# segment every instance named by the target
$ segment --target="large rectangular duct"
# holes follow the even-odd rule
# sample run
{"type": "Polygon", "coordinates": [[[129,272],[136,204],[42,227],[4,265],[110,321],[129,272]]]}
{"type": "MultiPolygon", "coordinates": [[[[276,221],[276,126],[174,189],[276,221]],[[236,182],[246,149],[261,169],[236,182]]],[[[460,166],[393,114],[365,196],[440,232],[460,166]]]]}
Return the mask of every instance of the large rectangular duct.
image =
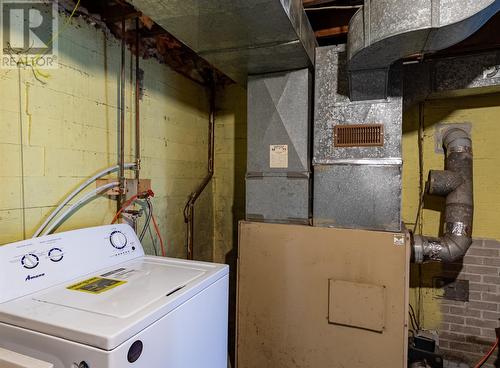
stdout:
{"type": "Polygon", "coordinates": [[[297,71],[274,73],[250,77],[248,81],[248,148],[246,205],[247,219],[276,222],[309,223],[311,212],[310,160],[312,75],[307,68],[297,71]]]}
{"type": "MultiPolygon", "coordinates": [[[[314,206],[313,221],[316,226],[328,226],[393,231],[399,231],[401,227],[401,169],[402,161],[401,150],[402,128],[402,69],[399,65],[392,68],[389,76],[388,97],[382,100],[369,100],[354,102],[349,99],[349,88],[346,51],[344,46],[318,47],[316,54],[316,76],[313,162],[314,168],[314,206]],[[345,135],[339,137],[339,130],[345,135]]],[[[365,88],[370,89],[370,83],[365,88]]]]}
{"type": "Polygon", "coordinates": [[[247,75],[258,74],[309,67],[313,64],[316,39],[302,5],[302,0],[237,0],[233,1],[223,0],[130,0],[133,5],[221,71],[237,82],[245,84],[247,80],[247,75]]]}

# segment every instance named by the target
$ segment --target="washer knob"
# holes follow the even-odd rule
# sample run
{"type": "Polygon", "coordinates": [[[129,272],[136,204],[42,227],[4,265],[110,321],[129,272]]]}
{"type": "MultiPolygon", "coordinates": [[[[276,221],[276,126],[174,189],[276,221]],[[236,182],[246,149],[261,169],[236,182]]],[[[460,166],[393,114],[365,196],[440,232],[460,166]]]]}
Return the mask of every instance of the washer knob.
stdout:
{"type": "Polygon", "coordinates": [[[31,253],[24,255],[21,260],[21,262],[24,268],[29,269],[33,269],[37,267],[39,263],[39,257],[36,255],[32,253],[31,253]]]}
{"type": "Polygon", "coordinates": [[[127,240],[126,235],[119,231],[113,231],[110,236],[110,242],[113,247],[117,249],[123,249],[127,244],[127,240]]]}
{"type": "Polygon", "coordinates": [[[62,260],[64,255],[62,250],[59,248],[53,248],[49,251],[48,255],[49,259],[53,262],[58,262],[62,260]]]}

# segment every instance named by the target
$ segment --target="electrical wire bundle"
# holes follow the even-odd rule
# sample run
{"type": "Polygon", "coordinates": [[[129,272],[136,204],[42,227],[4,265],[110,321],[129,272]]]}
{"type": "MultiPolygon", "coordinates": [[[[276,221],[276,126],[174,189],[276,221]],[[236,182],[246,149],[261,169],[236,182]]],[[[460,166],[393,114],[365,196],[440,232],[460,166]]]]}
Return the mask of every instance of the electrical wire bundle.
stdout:
{"type": "Polygon", "coordinates": [[[158,255],[155,239],[152,235],[150,227],[151,220],[152,220],[157,237],[160,243],[161,253],[162,256],[166,256],[166,253],[163,241],[153,210],[153,206],[150,199],[152,197],[154,197],[154,193],[151,189],[142,193],[133,196],[125,202],[118,212],[115,215],[111,223],[112,225],[117,221],[120,216],[128,207],[137,202],[148,209],[148,213],[146,219],[145,224],[138,238],[142,241],[145,235],[146,231],[149,231],[153,244],[155,255],[158,255]]]}

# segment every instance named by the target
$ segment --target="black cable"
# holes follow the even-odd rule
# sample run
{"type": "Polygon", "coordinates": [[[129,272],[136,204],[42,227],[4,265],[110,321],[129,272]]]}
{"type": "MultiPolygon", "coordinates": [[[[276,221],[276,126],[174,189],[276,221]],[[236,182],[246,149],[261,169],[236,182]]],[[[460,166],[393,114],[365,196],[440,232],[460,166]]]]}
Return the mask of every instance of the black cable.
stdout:
{"type": "Polygon", "coordinates": [[[146,198],[146,202],[148,207],[149,214],[148,215],[147,222],[147,226],[144,227],[143,232],[145,233],[146,230],[148,230],[152,243],[155,255],[156,256],[160,255],[156,245],[156,239],[153,235],[152,233],[150,220],[152,219],[153,215],[153,206],[151,202],[150,198],[146,198]]]}
{"type": "MultiPolygon", "coordinates": [[[[419,104],[419,116],[418,139],[418,152],[419,174],[419,205],[417,215],[413,230],[414,235],[419,229],[418,233],[422,235],[423,229],[423,212],[425,191],[424,170],[424,156],[423,149],[425,125],[425,101],[419,104]]],[[[417,323],[417,327],[420,327],[422,307],[422,291],[423,285],[422,264],[418,264],[418,279],[417,302],[417,312],[413,311],[417,323]]]]}
{"type": "Polygon", "coordinates": [[[155,256],[159,256],[158,251],[156,247],[156,240],[152,233],[151,228],[149,225],[148,230],[149,234],[152,241],[153,248],[154,250],[155,256]]]}
{"type": "Polygon", "coordinates": [[[412,305],[410,303],[409,305],[409,311],[410,319],[413,329],[416,331],[420,330],[420,326],[418,321],[416,317],[415,311],[412,305]]]}
{"type": "Polygon", "coordinates": [[[142,243],[142,241],[150,224],[153,212],[153,208],[150,200],[148,198],[145,200],[148,208],[148,215],[146,218],[145,224],[140,234],[139,238],[142,243]]]}

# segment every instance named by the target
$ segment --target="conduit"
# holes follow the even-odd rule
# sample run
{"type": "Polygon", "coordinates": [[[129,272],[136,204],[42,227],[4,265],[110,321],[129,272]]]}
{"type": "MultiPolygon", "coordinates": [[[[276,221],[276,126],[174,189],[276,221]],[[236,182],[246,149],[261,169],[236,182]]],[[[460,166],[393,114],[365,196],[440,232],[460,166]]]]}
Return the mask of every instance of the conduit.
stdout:
{"type": "Polygon", "coordinates": [[[125,48],[126,44],[125,35],[125,19],[122,19],[121,24],[121,57],[120,90],[120,111],[119,134],[119,145],[120,143],[119,152],[119,193],[117,197],[117,212],[122,207],[122,203],[124,199],[125,189],[125,161],[124,163],[125,155],[125,86],[125,48]]]}
{"type": "Polygon", "coordinates": [[[190,196],[188,201],[184,209],[184,214],[185,222],[187,225],[186,236],[187,258],[193,260],[194,223],[194,207],[197,200],[211,180],[214,173],[214,154],[215,132],[215,81],[212,81],[210,89],[210,104],[208,133],[209,137],[208,146],[208,172],[199,186],[190,196]]]}
{"type": "Polygon", "coordinates": [[[461,259],[466,253],[472,242],[473,205],[473,165],[472,142],[468,133],[458,128],[452,128],[446,132],[443,138],[443,145],[445,149],[446,158],[444,171],[430,170],[426,191],[428,194],[446,197],[445,218],[445,234],[439,238],[434,238],[423,236],[414,236],[412,249],[414,262],[421,263],[428,261],[434,261],[450,263],[461,259]]]}
{"type": "Polygon", "coordinates": [[[139,27],[139,18],[136,18],[135,23],[136,36],[135,41],[135,49],[136,53],[135,64],[135,125],[135,159],[136,165],[135,178],[140,179],[141,158],[140,151],[140,104],[139,100],[140,94],[140,80],[139,57],[140,42],[139,27]]]}

